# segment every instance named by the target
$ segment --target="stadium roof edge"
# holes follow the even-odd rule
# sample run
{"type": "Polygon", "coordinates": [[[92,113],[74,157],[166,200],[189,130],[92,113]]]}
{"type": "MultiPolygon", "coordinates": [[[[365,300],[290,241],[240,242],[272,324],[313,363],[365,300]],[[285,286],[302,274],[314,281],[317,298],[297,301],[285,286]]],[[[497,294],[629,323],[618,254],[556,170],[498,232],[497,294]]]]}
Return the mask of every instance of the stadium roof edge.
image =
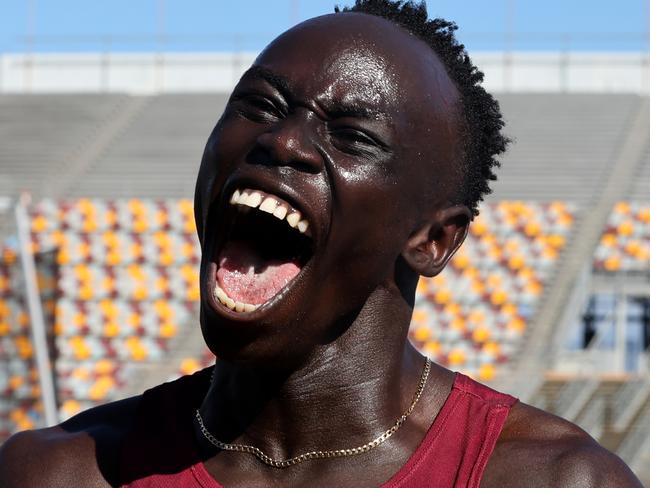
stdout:
{"type": "MultiPolygon", "coordinates": [[[[199,52],[193,53],[162,52],[120,53],[98,52],[94,53],[7,53],[0,55],[0,93],[121,93],[144,94],[208,92],[229,92],[244,71],[253,61],[258,53],[199,52]]],[[[479,52],[472,53],[475,63],[485,72],[485,87],[496,92],[570,92],[650,94],[650,52],[479,52]]]]}

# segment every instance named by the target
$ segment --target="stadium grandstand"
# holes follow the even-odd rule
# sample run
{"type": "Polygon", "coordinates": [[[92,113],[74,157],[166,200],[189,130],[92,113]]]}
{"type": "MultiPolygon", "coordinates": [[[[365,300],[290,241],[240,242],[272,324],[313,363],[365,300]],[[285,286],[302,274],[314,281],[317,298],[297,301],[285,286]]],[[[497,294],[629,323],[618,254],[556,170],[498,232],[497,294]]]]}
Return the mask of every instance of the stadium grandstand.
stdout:
{"type": "MultiPolygon", "coordinates": [[[[162,65],[143,53],[132,71],[126,70],[128,55],[116,55],[108,65],[100,56],[45,55],[27,61],[26,55],[4,55],[0,97],[0,442],[14,432],[62,420],[90,406],[132,395],[170,378],[195,371],[215,360],[204,346],[198,324],[198,266],[200,255],[193,215],[192,193],[203,147],[226,102],[229,89],[253,55],[184,55],[175,53],[162,65]],[[194,74],[187,84],[181,71],[185,65],[194,74]],[[55,65],[58,76],[48,79],[55,65]]],[[[477,54],[477,65],[486,67],[486,86],[496,92],[514,142],[503,161],[493,193],[484,202],[465,243],[442,275],[420,281],[410,338],[427,356],[579,424],[609,449],[619,454],[646,483],[650,483],[650,66],[629,55],[573,55],[573,65],[561,56],[517,53],[506,61],[496,55],[477,54]]]]}

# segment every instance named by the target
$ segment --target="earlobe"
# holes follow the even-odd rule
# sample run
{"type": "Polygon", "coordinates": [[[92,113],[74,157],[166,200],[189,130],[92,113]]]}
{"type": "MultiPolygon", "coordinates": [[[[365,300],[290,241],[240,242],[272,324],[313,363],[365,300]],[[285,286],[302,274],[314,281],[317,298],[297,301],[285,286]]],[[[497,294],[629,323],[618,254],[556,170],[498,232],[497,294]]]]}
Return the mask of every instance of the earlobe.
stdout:
{"type": "Polygon", "coordinates": [[[414,271],[423,276],[431,277],[440,273],[463,242],[467,233],[472,214],[465,205],[456,205],[436,212],[433,217],[418,229],[410,236],[402,253],[403,258],[414,271]]]}

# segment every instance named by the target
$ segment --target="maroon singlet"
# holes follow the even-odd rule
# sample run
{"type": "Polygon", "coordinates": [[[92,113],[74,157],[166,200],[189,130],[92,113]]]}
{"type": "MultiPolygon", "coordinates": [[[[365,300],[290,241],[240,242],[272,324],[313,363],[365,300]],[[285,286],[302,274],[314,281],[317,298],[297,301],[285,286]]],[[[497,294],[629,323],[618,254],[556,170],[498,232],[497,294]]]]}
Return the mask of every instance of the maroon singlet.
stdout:
{"type": "MultiPolygon", "coordinates": [[[[517,400],[513,397],[495,391],[461,374],[457,374],[450,394],[420,445],[406,463],[382,488],[421,488],[428,487],[443,488],[478,487],[488,460],[494,448],[510,409],[517,400]]],[[[132,488],[224,488],[206,471],[194,437],[193,419],[195,409],[199,406],[208,387],[212,367],[194,374],[153,388],[143,394],[134,431],[128,437],[121,455],[120,486],[132,488]]]]}

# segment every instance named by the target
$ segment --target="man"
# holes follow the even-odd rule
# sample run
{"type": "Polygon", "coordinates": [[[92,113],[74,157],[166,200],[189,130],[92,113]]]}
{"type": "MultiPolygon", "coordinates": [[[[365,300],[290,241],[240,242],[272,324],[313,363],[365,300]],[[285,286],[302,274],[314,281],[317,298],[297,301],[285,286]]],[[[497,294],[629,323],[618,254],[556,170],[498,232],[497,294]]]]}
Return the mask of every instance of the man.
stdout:
{"type": "Polygon", "coordinates": [[[361,0],[350,10],[305,21],[273,41],[240,80],[208,141],[197,181],[195,207],[202,249],[201,282],[201,326],[207,344],[219,358],[215,367],[150,390],[141,396],[89,410],[56,427],[15,435],[1,451],[0,485],[9,487],[78,486],[296,487],[301,486],[372,487],[472,486],[495,487],[547,486],[632,487],[641,485],[627,467],[577,427],[426,361],[407,341],[417,279],[438,274],[461,244],[505,143],[498,105],[479,85],[482,77],[453,38],[454,26],[442,20],[428,21],[424,6],[381,0],[361,0]]]}

